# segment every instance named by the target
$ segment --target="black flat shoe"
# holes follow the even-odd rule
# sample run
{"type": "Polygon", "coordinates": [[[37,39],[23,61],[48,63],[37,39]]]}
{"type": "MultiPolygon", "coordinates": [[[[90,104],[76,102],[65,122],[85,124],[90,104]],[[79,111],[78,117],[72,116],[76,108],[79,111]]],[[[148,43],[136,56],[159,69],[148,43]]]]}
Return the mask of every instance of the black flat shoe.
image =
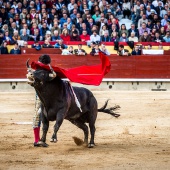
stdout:
{"type": "Polygon", "coordinates": [[[37,142],[34,142],[34,147],[48,147],[49,145],[44,142],[40,141],[39,142],[35,143],[37,142]]]}

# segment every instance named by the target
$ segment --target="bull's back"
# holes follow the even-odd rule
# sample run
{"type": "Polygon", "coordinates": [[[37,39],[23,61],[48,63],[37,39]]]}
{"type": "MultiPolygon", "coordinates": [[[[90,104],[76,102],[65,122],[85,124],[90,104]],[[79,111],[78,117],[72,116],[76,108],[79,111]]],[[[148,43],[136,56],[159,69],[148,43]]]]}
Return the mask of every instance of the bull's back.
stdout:
{"type": "Polygon", "coordinates": [[[82,120],[85,122],[89,122],[89,118],[91,114],[95,116],[96,118],[97,112],[97,103],[96,99],[91,91],[85,88],[81,87],[73,87],[73,89],[78,99],[81,106],[82,112],[80,112],[80,110],[77,105],[76,105],[74,96],[72,96],[72,101],[70,107],[70,108],[67,114],[66,119],[75,120],[77,119],[82,120]]]}

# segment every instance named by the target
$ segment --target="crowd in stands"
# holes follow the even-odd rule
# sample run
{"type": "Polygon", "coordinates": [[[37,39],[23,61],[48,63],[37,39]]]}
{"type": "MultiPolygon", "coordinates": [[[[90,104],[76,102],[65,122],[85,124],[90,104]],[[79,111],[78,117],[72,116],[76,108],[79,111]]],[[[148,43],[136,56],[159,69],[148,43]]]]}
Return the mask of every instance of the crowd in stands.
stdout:
{"type": "MultiPolygon", "coordinates": [[[[64,53],[70,52],[66,45],[62,42],[72,41],[86,42],[88,46],[92,48],[91,55],[98,55],[98,52],[101,51],[108,55],[110,54],[104,45],[99,46],[104,42],[170,42],[170,0],[91,0],[34,0],[36,1],[28,0],[0,0],[0,37],[1,53],[6,52],[7,45],[14,45],[14,48],[9,52],[12,54],[17,54],[21,53],[17,41],[22,39],[26,44],[28,40],[36,42],[32,47],[39,50],[42,48],[62,48],[64,53]],[[125,23],[119,24],[123,17],[132,21],[131,28],[127,29],[125,23]],[[40,46],[37,41],[44,41],[44,45],[40,46]],[[54,46],[49,43],[52,41],[56,42],[54,46]]],[[[78,49],[81,48],[81,42],[78,49]]],[[[138,48],[135,46],[134,50],[138,48]]]]}

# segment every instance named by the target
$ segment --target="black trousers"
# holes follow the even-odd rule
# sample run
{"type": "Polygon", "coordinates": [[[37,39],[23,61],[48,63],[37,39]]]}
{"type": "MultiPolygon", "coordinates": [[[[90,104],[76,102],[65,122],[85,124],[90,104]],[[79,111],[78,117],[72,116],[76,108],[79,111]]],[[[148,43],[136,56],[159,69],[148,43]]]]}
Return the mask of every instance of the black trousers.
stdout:
{"type": "Polygon", "coordinates": [[[128,9],[124,10],[123,11],[123,15],[124,19],[126,15],[128,18],[131,14],[131,11],[128,9]]]}

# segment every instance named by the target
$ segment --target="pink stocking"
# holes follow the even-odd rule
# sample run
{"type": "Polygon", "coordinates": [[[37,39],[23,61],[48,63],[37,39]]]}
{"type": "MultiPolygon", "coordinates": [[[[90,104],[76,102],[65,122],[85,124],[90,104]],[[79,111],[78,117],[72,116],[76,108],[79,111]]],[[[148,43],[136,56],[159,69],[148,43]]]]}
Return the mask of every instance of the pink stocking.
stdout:
{"type": "Polygon", "coordinates": [[[35,129],[34,127],[34,142],[37,143],[38,142],[40,137],[39,136],[40,127],[36,127],[35,129]]]}

